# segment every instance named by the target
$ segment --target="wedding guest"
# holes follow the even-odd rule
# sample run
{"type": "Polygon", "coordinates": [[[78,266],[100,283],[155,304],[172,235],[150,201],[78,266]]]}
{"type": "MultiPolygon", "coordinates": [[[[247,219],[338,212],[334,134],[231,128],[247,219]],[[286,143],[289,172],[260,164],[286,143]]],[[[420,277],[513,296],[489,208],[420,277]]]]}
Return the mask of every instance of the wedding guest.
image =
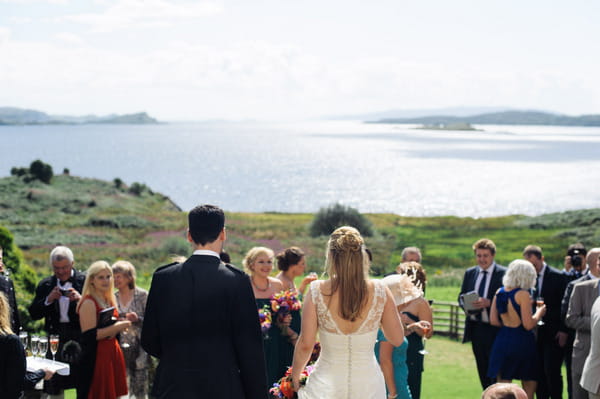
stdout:
{"type": "Polygon", "coordinates": [[[104,261],[96,261],[88,269],[82,293],[82,298],[77,309],[79,314],[82,333],[83,356],[82,363],[82,377],[78,382],[78,398],[99,399],[109,399],[128,394],[125,363],[122,351],[115,336],[131,327],[131,320],[118,320],[113,323],[99,324],[103,319],[101,312],[110,312],[115,319],[119,317],[114,291],[113,274],[110,265],[104,261]]]}
{"type": "MultiPolygon", "coordinates": [[[[56,356],[57,361],[67,362],[63,355],[63,348],[77,345],[81,335],[79,316],[76,309],[80,299],[85,278],[85,274],[74,269],[75,262],[73,254],[70,248],[63,246],[57,246],[51,251],[49,259],[53,270],[53,275],[42,279],[36,288],[35,296],[29,308],[29,312],[33,320],[44,318],[44,329],[47,335],[55,334],[59,335],[59,347],[56,356]]],[[[71,376],[61,376],[57,374],[51,379],[44,382],[44,393],[51,395],[53,399],[64,397],[64,389],[75,388],[75,375],[79,368],[72,367],[71,376]]],[[[51,359],[51,353],[46,356],[51,359]]]]}
{"type": "Polygon", "coordinates": [[[17,399],[22,397],[22,391],[25,389],[31,389],[37,382],[43,378],[47,380],[53,376],[54,372],[42,369],[31,372],[26,371],[26,365],[25,352],[22,344],[18,336],[14,334],[11,328],[10,315],[11,310],[6,296],[0,291],[0,397],[7,399],[17,399]]]}
{"type": "Polygon", "coordinates": [[[406,247],[402,250],[401,254],[401,258],[402,262],[414,262],[421,263],[422,261],[422,257],[420,249],[417,247],[406,247]]]}
{"type": "Polygon", "coordinates": [[[147,398],[148,382],[148,371],[150,363],[150,357],[141,347],[140,338],[148,292],[136,286],[136,271],[134,265],[127,261],[122,260],[115,262],[112,266],[116,291],[115,296],[120,316],[124,315],[133,323],[129,329],[118,336],[125,359],[130,396],[138,399],[147,398]]]}
{"type": "MultiPolygon", "coordinates": [[[[378,333],[377,342],[375,348],[375,352],[381,367],[386,383],[386,387],[389,398],[397,397],[401,399],[413,399],[418,396],[413,396],[408,383],[409,367],[407,363],[407,350],[410,346],[406,336],[402,345],[395,347],[390,344],[385,337],[381,328],[378,333]]],[[[422,299],[423,294],[422,290],[416,287],[411,280],[409,276],[397,274],[385,277],[381,280],[390,290],[394,299],[398,312],[402,315],[402,310],[404,306],[420,298],[422,299]]],[[[404,325],[405,334],[416,334],[416,330],[420,332],[421,336],[431,336],[431,322],[422,320],[404,325]]],[[[418,387],[420,390],[420,378],[418,387]]],[[[421,395],[419,390],[416,394],[421,395]]],[[[424,357],[420,353],[419,356],[424,357]]]]}
{"type": "MultiPolygon", "coordinates": [[[[408,383],[413,399],[420,399],[422,376],[424,369],[424,357],[420,352],[423,348],[423,331],[419,329],[407,329],[408,348],[407,353],[408,375],[408,383]]],[[[401,319],[405,326],[421,321],[424,321],[432,325],[433,321],[432,309],[429,303],[423,296],[423,290],[421,296],[397,306],[401,313],[401,319]]],[[[403,262],[397,268],[397,273],[408,276],[413,284],[421,290],[425,289],[427,282],[426,273],[420,264],[416,262],[403,262]]],[[[433,334],[433,330],[429,330],[426,337],[428,338],[433,334]]]]}
{"type": "Polygon", "coordinates": [[[533,265],[529,261],[518,259],[511,262],[502,280],[503,286],[496,293],[493,300],[490,315],[490,324],[501,328],[495,339],[490,357],[488,372],[488,377],[495,379],[499,382],[510,382],[514,379],[520,379],[529,399],[533,399],[537,384],[537,358],[535,336],[532,330],[542,318],[546,311],[545,305],[538,306],[535,312],[532,316],[532,306],[533,300],[529,291],[535,286],[536,276],[536,271],[533,265]]]}
{"type": "MultiPolygon", "coordinates": [[[[290,365],[288,352],[292,351],[298,336],[290,327],[292,320],[291,315],[283,321],[278,322],[274,316],[271,329],[263,337],[263,342],[267,371],[267,382],[270,387],[283,376],[290,365]]],[[[242,262],[245,270],[249,274],[256,302],[257,308],[261,309],[265,306],[271,308],[271,297],[275,294],[283,291],[283,285],[280,280],[270,276],[273,270],[274,253],[271,249],[264,247],[253,247],[247,253],[242,262]]]]}
{"type": "Polygon", "coordinates": [[[304,274],[306,267],[306,261],[304,252],[300,248],[292,246],[277,254],[277,266],[280,272],[276,277],[282,282],[284,290],[295,289],[303,296],[309,283],[317,279],[317,275],[315,273],[311,273],[305,276],[297,289],[294,282],[295,278],[304,274]]]}
{"type": "Polygon", "coordinates": [[[344,226],[334,230],[329,239],[326,252],[326,273],[331,278],[312,282],[303,304],[302,332],[295,349],[292,371],[292,384],[300,399],[343,398],[375,399],[386,397],[385,379],[373,352],[380,325],[388,342],[395,346],[401,345],[404,339],[404,331],[390,291],[381,281],[368,279],[369,262],[362,236],[354,227],[344,226]],[[300,387],[300,376],[312,353],[318,332],[321,348],[320,355],[304,387],[300,387]]]}
{"type": "Polygon", "coordinates": [[[15,291],[13,283],[8,275],[8,271],[5,267],[3,260],[3,249],[0,245],[0,292],[4,293],[9,301],[10,309],[11,326],[13,331],[18,333],[21,327],[20,324],[20,319],[16,299],[15,291]]]}
{"type": "Polygon", "coordinates": [[[487,387],[482,394],[481,399],[527,399],[527,394],[522,388],[517,385],[513,383],[496,383],[487,387]]]}

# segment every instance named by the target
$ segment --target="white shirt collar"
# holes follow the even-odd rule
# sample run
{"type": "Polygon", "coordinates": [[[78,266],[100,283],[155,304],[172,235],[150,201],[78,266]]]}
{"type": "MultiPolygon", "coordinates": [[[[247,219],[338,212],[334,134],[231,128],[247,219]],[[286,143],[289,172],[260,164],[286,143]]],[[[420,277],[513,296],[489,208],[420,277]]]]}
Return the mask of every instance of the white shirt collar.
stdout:
{"type": "Polygon", "coordinates": [[[540,277],[543,277],[545,273],[546,268],[547,270],[547,265],[544,261],[542,269],[538,274],[540,277]]]}
{"type": "MultiPolygon", "coordinates": [[[[485,270],[490,275],[493,273],[495,266],[495,262],[494,262],[486,269],[485,270]]],[[[481,266],[477,265],[479,273],[480,273],[484,270],[481,266]]]]}
{"type": "Polygon", "coordinates": [[[220,255],[217,253],[211,250],[202,249],[198,249],[193,252],[193,255],[203,255],[214,256],[220,259],[220,255]]]}

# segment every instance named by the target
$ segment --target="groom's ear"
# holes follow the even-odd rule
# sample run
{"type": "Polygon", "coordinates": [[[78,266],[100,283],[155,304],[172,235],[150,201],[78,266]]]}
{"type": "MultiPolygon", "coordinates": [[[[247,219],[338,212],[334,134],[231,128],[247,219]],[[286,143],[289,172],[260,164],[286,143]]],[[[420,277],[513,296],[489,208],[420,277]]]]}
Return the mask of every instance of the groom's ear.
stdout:
{"type": "Polygon", "coordinates": [[[224,242],[225,241],[227,237],[226,233],[226,229],[224,226],[220,233],[218,237],[218,241],[219,240],[224,242]]]}
{"type": "Polygon", "coordinates": [[[186,235],[187,241],[193,244],[196,244],[193,239],[189,230],[188,228],[186,235]]]}

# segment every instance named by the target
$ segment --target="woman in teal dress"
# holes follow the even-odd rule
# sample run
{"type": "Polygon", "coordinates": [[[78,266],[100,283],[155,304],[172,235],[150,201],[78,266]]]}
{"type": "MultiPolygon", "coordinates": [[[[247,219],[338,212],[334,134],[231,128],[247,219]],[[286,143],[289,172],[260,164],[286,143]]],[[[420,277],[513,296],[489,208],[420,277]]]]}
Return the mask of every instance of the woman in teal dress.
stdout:
{"type": "MultiPolygon", "coordinates": [[[[408,341],[405,337],[403,344],[398,347],[394,347],[386,341],[381,329],[378,334],[378,341],[375,347],[375,353],[380,364],[385,379],[388,398],[410,399],[414,399],[409,388],[408,381],[409,370],[407,363],[407,351],[409,347],[408,341]]],[[[422,291],[414,285],[409,276],[396,274],[385,277],[382,281],[390,290],[394,296],[394,300],[399,312],[404,305],[422,297],[422,291]]],[[[431,323],[426,321],[418,321],[405,325],[405,333],[407,335],[420,330],[431,328],[431,323]]]]}
{"type": "MultiPolygon", "coordinates": [[[[254,247],[248,251],[243,261],[243,265],[250,278],[257,305],[257,318],[258,316],[258,309],[262,309],[266,304],[270,309],[271,305],[270,297],[274,294],[281,292],[284,288],[280,280],[269,276],[273,269],[273,262],[274,254],[271,249],[264,247],[254,247]]],[[[263,334],[263,344],[267,369],[267,380],[269,388],[284,375],[289,365],[282,353],[282,348],[289,344],[290,333],[289,324],[291,320],[290,316],[279,326],[275,316],[273,318],[271,328],[263,334]]]]}

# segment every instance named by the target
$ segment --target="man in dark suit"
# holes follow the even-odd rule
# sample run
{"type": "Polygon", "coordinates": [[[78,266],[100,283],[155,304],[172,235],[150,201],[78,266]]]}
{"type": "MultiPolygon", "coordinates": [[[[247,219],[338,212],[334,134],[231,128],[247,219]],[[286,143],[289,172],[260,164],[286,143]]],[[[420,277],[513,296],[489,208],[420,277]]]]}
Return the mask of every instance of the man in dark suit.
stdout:
{"type": "Polygon", "coordinates": [[[543,320],[544,324],[537,327],[537,348],[539,364],[539,374],[536,398],[541,399],[562,399],[563,381],[561,373],[561,367],[564,356],[564,348],[568,337],[567,328],[561,317],[561,302],[569,279],[562,272],[546,264],[540,246],[530,245],[523,250],[523,257],[534,265],[538,275],[534,294],[536,298],[542,297],[546,306],[547,310],[543,320]]]}
{"type": "Polygon", "coordinates": [[[147,352],[160,360],[153,386],[152,396],[159,398],[267,399],[268,391],[261,333],[256,305],[249,277],[235,267],[221,262],[219,256],[226,238],[223,210],[215,206],[204,205],[194,208],[188,215],[189,226],[188,239],[196,250],[184,263],[168,265],[155,271],[149,293],[141,339],[142,346],[147,352]]]}
{"type": "Polygon", "coordinates": [[[4,293],[8,301],[11,312],[11,327],[14,333],[18,335],[20,328],[20,319],[18,311],[15,292],[13,283],[9,277],[8,278],[8,273],[4,266],[3,259],[3,249],[0,245],[0,292],[4,293]]]}
{"type": "MultiPolygon", "coordinates": [[[[47,334],[58,334],[60,341],[56,360],[63,361],[63,347],[70,341],[78,341],[81,334],[78,315],[76,311],[77,304],[81,297],[81,293],[86,275],[74,269],[74,257],[72,251],[64,246],[57,246],[51,251],[50,260],[54,273],[52,276],[43,279],[37,286],[34,299],[29,308],[32,320],[45,319],[44,328],[47,334]]],[[[44,393],[56,395],[52,398],[64,396],[64,389],[75,388],[75,376],[61,376],[57,374],[52,379],[44,382],[44,393]]],[[[75,372],[76,367],[71,367],[71,373],[75,372]]],[[[46,355],[51,358],[50,353],[46,355]]]]}
{"type": "Polygon", "coordinates": [[[496,246],[491,240],[483,238],[477,241],[473,246],[474,251],[478,265],[467,269],[464,276],[458,300],[466,315],[463,343],[471,341],[480,380],[483,389],[494,383],[496,379],[487,377],[488,364],[491,351],[498,329],[489,323],[489,313],[492,300],[496,292],[502,285],[502,280],[507,268],[495,263],[496,246]],[[465,310],[464,293],[475,292],[479,297],[473,304],[473,310],[465,310]]]}

